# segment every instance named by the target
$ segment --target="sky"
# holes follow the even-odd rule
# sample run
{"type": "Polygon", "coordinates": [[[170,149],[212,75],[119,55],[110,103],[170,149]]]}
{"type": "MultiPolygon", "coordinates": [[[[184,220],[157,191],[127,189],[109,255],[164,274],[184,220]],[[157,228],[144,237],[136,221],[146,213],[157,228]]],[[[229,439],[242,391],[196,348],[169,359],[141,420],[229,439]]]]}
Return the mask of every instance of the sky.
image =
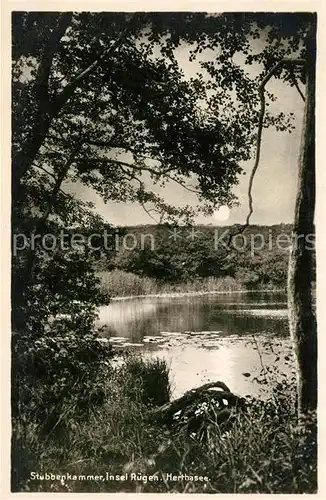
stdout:
{"type": "MultiPolygon", "coordinates": [[[[294,87],[290,87],[279,80],[271,79],[266,88],[277,96],[277,101],[270,104],[270,111],[289,113],[295,113],[295,129],[291,134],[270,129],[263,130],[260,164],[255,177],[252,191],[254,207],[254,211],[250,222],[254,224],[269,225],[282,223],[289,223],[293,221],[298,169],[298,160],[304,107],[304,103],[298,92],[294,87]]],[[[116,226],[149,224],[154,222],[138,204],[130,204],[110,202],[106,203],[92,190],[82,185],[75,185],[68,188],[81,198],[94,203],[97,211],[106,221],[116,226]]],[[[248,186],[250,173],[254,164],[254,158],[243,165],[246,175],[240,176],[238,185],[234,187],[233,192],[238,198],[240,206],[231,209],[229,216],[226,220],[220,220],[213,216],[198,215],[194,220],[194,224],[205,224],[228,225],[236,223],[244,223],[248,212],[248,186]]],[[[197,205],[198,201],[196,196],[173,182],[168,182],[164,188],[155,188],[158,193],[163,196],[166,201],[175,205],[197,205]]],[[[182,68],[187,76],[194,76],[198,68],[197,64],[188,62],[188,49],[180,47],[177,57],[182,68]]]]}

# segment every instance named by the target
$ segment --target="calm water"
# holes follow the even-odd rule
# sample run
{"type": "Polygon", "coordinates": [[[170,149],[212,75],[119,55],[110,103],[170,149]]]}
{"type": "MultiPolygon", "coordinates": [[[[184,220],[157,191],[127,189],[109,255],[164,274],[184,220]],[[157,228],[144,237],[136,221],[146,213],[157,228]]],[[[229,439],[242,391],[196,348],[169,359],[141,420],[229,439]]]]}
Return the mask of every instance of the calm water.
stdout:
{"type": "Polygon", "coordinates": [[[222,380],[235,392],[243,395],[257,393],[258,387],[242,373],[256,374],[261,366],[261,354],[265,367],[273,364],[276,356],[264,348],[265,344],[279,345],[285,350],[289,349],[286,296],[284,293],[271,293],[242,294],[238,293],[213,295],[143,298],[114,301],[108,306],[100,308],[98,324],[101,328],[102,336],[108,338],[114,346],[142,352],[145,357],[157,356],[166,358],[170,365],[175,398],[189,389],[209,381],[222,380]]]}

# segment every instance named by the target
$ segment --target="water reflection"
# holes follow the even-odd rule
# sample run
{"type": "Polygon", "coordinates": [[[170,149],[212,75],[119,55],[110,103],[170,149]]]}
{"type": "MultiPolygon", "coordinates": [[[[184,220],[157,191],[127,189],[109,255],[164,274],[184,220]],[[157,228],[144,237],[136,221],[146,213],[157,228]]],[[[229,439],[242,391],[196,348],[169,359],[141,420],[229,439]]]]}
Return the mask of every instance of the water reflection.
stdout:
{"type": "MultiPolygon", "coordinates": [[[[174,388],[173,396],[177,397],[191,388],[209,381],[223,380],[237,394],[257,394],[258,388],[243,373],[257,373],[261,367],[261,358],[253,342],[254,338],[261,342],[267,340],[280,343],[288,350],[288,330],[286,300],[285,294],[275,293],[251,293],[239,294],[149,298],[115,301],[99,310],[99,323],[103,337],[108,337],[116,348],[129,348],[142,353],[146,357],[157,356],[165,358],[170,363],[172,381],[174,388]]],[[[273,364],[276,358],[265,354],[263,359],[266,366],[273,364]]]]}
{"type": "Polygon", "coordinates": [[[258,334],[263,332],[285,337],[288,332],[287,322],[286,299],[283,294],[260,294],[254,293],[250,294],[215,295],[134,299],[123,301],[114,301],[108,306],[100,308],[100,315],[99,324],[103,326],[103,336],[121,336],[126,337],[132,342],[140,342],[147,335],[157,335],[164,331],[176,332],[195,331],[219,331],[221,336],[230,335],[236,335],[241,336],[248,333],[258,334]]]}

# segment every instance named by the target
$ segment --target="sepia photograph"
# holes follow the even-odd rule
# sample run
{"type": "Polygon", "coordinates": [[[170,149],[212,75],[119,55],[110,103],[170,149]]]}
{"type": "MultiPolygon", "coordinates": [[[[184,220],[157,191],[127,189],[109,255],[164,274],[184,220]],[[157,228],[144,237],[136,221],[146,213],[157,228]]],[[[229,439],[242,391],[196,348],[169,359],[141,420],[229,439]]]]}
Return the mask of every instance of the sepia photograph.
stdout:
{"type": "Polygon", "coordinates": [[[315,204],[316,200],[315,148],[317,12],[108,11],[55,11],[16,10],[11,12],[11,489],[12,493],[131,493],[288,494],[317,493],[317,358],[315,204]]]}

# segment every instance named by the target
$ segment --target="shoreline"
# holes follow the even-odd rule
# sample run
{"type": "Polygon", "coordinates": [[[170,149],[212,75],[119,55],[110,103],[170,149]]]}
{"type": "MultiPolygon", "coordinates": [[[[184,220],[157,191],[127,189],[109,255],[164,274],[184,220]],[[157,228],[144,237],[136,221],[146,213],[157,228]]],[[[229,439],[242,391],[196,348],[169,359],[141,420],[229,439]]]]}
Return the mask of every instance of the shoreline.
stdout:
{"type": "Polygon", "coordinates": [[[236,294],[259,293],[275,293],[286,292],[285,287],[280,289],[263,289],[243,290],[221,291],[205,291],[183,292],[173,292],[157,294],[145,294],[139,295],[121,296],[111,297],[111,302],[115,301],[119,301],[135,299],[150,298],[162,298],[190,296],[216,295],[225,294],[236,294]]]}

